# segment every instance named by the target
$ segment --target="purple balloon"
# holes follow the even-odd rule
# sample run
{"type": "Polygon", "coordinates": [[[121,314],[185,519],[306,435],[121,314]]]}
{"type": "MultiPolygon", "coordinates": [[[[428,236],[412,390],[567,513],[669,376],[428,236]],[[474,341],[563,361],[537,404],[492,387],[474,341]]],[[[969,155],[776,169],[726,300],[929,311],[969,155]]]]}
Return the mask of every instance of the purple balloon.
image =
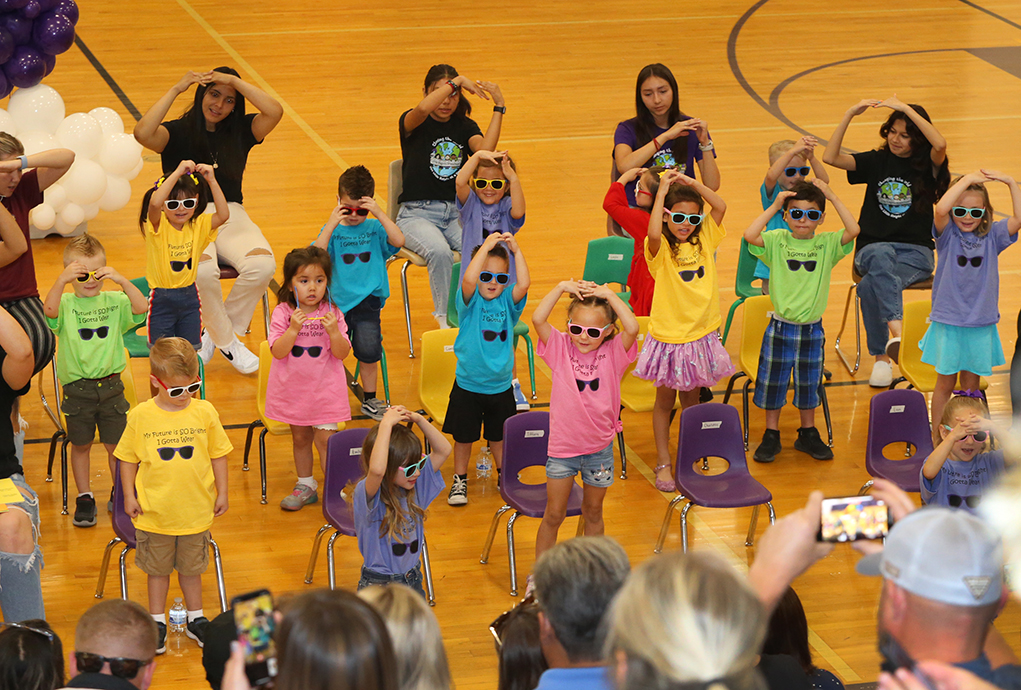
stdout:
{"type": "Polygon", "coordinates": [[[0,11],[8,11],[17,10],[23,8],[31,0],[0,0],[0,11]]]}
{"type": "Polygon", "coordinates": [[[52,7],[55,11],[68,17],[74,26],[77,24],[79,17],[79,9],[74,0],[58,0],[54,1],[50,0],[44,0],[52,3],[52,7]]]}
{"type": "Polygon", "coordinates": [[[44,77],[49,75],[53,70],[55,66],[56,62],[56,56],[50,55],[43,52],[42,57],[46,67],[44,77]]]}
{"type": "Polygon", "coordinates": [[[52,55],[63,53],[73,45],[75,33],[74,26],[69,18],[55,10],[51,10],[34,22],[33,35],[35,45],[43,52],[52,55]]]}
{"type": "Polygon", "coordinates": [[[17,14],[10,14],[3,17],[0,21],[0,25],[10,33],[14,40],[15,44],[19,46],[27,44],[31,40],[32,34],[32,20],[22,17],[17,14]]]}
{"type": "Polygon", "coordinates": [[[34,0],[39,4],[41,11],[45,12],[53,8],[56,4],[56,0],[34,0]]]}
{"type": "Polygon", "coordinates": [[[39,50],[31,46],[18,46],[13,55],[3,66],[3,70],[9,82],[14,86],[20,88],[29,88],[40,83],[45,73],[46,65],[39,50]]]}
{"type": "Polygon", "coordinates": [[[34,19],[41,13],[42,9],[37,0],[31,0],[22,10],[24,16],[29,19],[34,19]]]}
{"type": "Polygon", "coordinates": [[[0,70],[0,99],[5,98],[10,94],[13,89],[13,87],[8,80],[4,74],[2,70],[0,70]]]}
{"type": "Polygon", "coordinates": [[[6,62],[11,56],[15,48],[15,42],[13,36],[5,29],[0,26],[0,65],[6,62]]]}

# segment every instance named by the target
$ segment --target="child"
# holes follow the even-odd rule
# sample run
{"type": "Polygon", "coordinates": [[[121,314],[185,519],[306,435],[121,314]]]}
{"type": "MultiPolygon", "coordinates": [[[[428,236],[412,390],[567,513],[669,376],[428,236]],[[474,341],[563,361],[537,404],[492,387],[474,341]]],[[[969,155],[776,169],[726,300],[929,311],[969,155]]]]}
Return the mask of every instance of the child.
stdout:
{"type": "Polygon", "coordinates": [[[140,404],[128,414],[127,425],[114,454],[121,463],[120,467],[125,509],[136,529],[136,564],[148,577],[148,608],[159,629],[157,654],[165,653],[167,628],[164,610],[172,572],[176,570],[187,608],[187,635],[202,647],[207,622],[202,609],[201,575],[208,567],[209,531],[214,519],[228,510],[227,483],[227,454],[234,450],[211,403],[190,397],[202,386],[198,374],[198,359],[193,345],[181,337],[157,339],[150,350],[151,384],[159,387],[155,397],[140,404]]]}
{"type": "Polygon", "coordinates": [[[386,412],[382,421],[370,431],[363,444],[361,456],[366,475],[356,486],[354,492],[354,519],[359,548],[364,560],[358,585],[359,590],[369,586],[400,582],[414,589],[424,596],[419,558],[419,550],[424,538],[423,523],[426,509],[445,486],[440,469],[451,453],[451,446],[444,436],[419,414],[400,406],[391,406],[386,412]],[[401,422],[412,422],[420,428],[432,450],[430,455],[423,455],[421,442],[410,428],[402,426],[401,422]]]}
{"type": "Polygon", "coordinates": [[[321,464],[325,463],[328,438],[338,429],[338,423],[351,419],[346,386],[346,376],[342,360],[350,351],[344,316],[327,298],[332,263],[325,250],[312,246],[292,250],[285,256],[283,281],[277,296],[279,302],[272,315],[268,340],[273,357],[267,383],[266,414],[269,418],[290,424],[297,482],[292,492],[280,502],[282,510],[295,511],[318,500],[317,483],[313,476],[313,444],[318,449],[321,464]]]}
{"type": "Polygon", "coordinates": [[[655,382],[657,392],[653,416],[653,427],[657,450],[656,487],[662,491],[674,491],[669,448],[670,418],[678,391],[682,408],[698,404],[700,387],[709,387],[734,372],[734,367],[717,334],[721,322],[715,252],[727,233],[721,224],[727,205],[718,194],[693,178],[672,170],[663,173],[650,217],[644,255],[657,286],[651,306],[650,329],[633,375],[655,382]],[[712,209],[708,215],[703,212],[707,201],[712,209]]]}
{"type": "Polygon", "coordinates": [[[644,257],[644,246],[649,224],[649,212],[659,188],[660,178],[665,168],[658,166],[650,168],[633,168],[627,171],[611,184],[603,202],[603,210],[634,239],[635,245],[627,286],[631,293],[629,304],[635,316],[649,316],[655,284],[644,257]],[[635,197],[638,208],[629,205],[626,191],[628,185],[635,180],[635,197]]]}
{"type": "Polygon", "coordinates": [[[63,389],[61,408],[66,419],[67,437],[71,445],[72,472],[78,492],[73,524],[79,527],[90,527],[96,524],[96,502],[90,487],[90,450],[98,427],[100,442],[106,446],[112,481],[114,476],[115,460],[113,452],[124,430],[129,407],[120,374],[127,365],[122,335],[144,321],[148,305],[138,288],[106,263],[105,249],[94,235],[84,234],[70,241],[63,252],[64,269],[47,295],[44,306],[49,326],[55,333],[60,344],[57,354],[57,373],[63,389]],[[106,278],[119,285],[123,291],[100,291],[106,278]],[[63,290],[70,283],[74,293],[64,295],[63,290]]]}
{"type": "Polygon", "coordinates": [[[990,420],[988,410],[979,391],[956,391],[943,408],[938,428],[940,443],[926,459],[920,471],[920,488],[922,500],[925,504],[963,508],[974,513],[985,491],[996,483],[1005,470],[1005,463],[1015,466],[1021,458],[1021,448],[1009,430],[990,420]],[[995,434],[1003,449],[992,450],[989,440],[991,432],[995,434]]]}
{"type": "Polygon", "coordinates": [[[755,405],[766,410],[766,427],[762,442],[753,457],[757,462],[772,462],[781,448],[778,423],[792,374],[795,387],[794,405],[800,410],[800,426],[794,448],[820,460],[833,459],[832,451],[821,438],[815,426],[815,409],[820,404],[819,389],[822,382],[825,338],[821,320],[827,304],[832,267],[851,252],[859,227],[853,216],[823,180],[817,177],[813,182],[798,181],[788,190],[780,191],[772,203],[743,234],[750,251],[772,270],[774,285],[770,297],[775,310],[763,337],[754,394],[755,405]],[[816,229],[824,222],[826,199],[831,201],[845,227],[842,232],[816,234],[816,229]],[[785,222],[784,228],[762,231],[779,214],[785,222]]]}
{"type": "Polygon", "coordinates": [[[614,481],[613,439],[620,428],[620,378],[637,355],[638,322],[626,304],[607,286],[588,282],[563,281],[537,305],[532,320],[539,337],[538,354],[549,365],[553,375],[550,402],[550,429],[546,477],[547,504],[536,540],[536,560],[557,541],[558,531],[566,515],[568,499],[577,474],[582,474],[584,494],[582,509],[586,535],[603,535],[602,503],[607,489],[614,481]],[[552,327],[547,320],[558,299],[565,293],[574,295],[568,309],[567,335],[552,327]],[[617,336],[615,321],[619,317],[624,331],[617,336]]]}
{"type": "MultiPolygon", "coordinates": [[[[763,210],[769,209],[776,199],[780,191],[790,190],[798,181],[806,181],[811,167],[817,178],[828,184],[829,177],[824,165],[814,156],[814,149],[818,142],[814,137],[804,136],[797,142],[786,140],[777,141],[771,145],[768,152],[770,165],[760,189],[761,202],[763,210]]],[[[760,259],[756,265],[754,277],[761,280],[762,294],[769,294],[769,269],[760,259]]],[[[789,229],[783,218],[783,211],[778,211],[770,220],[765,230],[789,229]]]]}
{"type": "Polygon", "coordinates": [[[387,260],[404,246],[404,235],[394,222],[383,212],[374,199],[375,185],[370,172],[363,166],[353,166],[341,174],[338,183],[338,203],[313,245],[328,251],[333,268],[329,297],[344,316],[347,326],[347,334],[360,366],[363,391],[362,413],[376,421],[381,420],[386,405],[376,397],[378,363],[382,356],[380,313],[389,294],[389,282],[386,270],[387,260]],[[366,218],[370,212],[375,218],[366,218]]]}
{"type": "Polygon", "coordinates": [[[454,346],[457,362],[454,382],[442,431],[454,437],[455,473],[447,500],[450,505],[467,505],[467,469],[474,442],[478,439],[484,423],[484,437],[489,443],[499,475],[502,459],[503,423],[516,412],[511,383],[514,359],[513,330],[525,306],[530,279],[527,265],[514,236],[509,233],[493,233],[488,236],[472,257],[456,297],[460,328],[454,346]],[[510,279],[508,250],[498,244],[505,243],[516,260],[516,282],[510,291],[505,291],[510,279]]]}
{"type": "Polygon", "coordinates": [[[138,225],[146,241],[146,275],[150,287],[149,310],[147,320],[149,346],[161,337],[182,336],[198,350],[201,346],[201,312],[195,277],[203,250],[216,236],[216,229],[229,218],[229,209],[211,166],[185,160],[171,173],[158,181],[144,196],[138,225]],[[216,211],[212,215],[204,212],[211,198],[216,211]]]}
{"type": "MultiPolygon", "coordinates": [[[[516,234],[525,222],[525,201],[516,168],[507,151],[497,152],[478,150],[471,156],[456,176],[456,204],[462,229],[462,250],[470,256],[492,232],[516,234]]],[[[522,391],[516,372],[516,361],[512,385],[517,411],[528,411],[530,406],[522,391]]],[[[514,256],[507,271],[511,278],[509,284],[514,285],[516,272],[514,256]]],[[[463,281],[469,263],[461,261],[459,282],[463,281]]]]}
{"type": "MultiPolygon", "coordinates": [[[[933,427],[943,415],[942,410],[960,376],[960,387],[978,391],[981,377],[991,375],[993,367],[1005,364],[1005,359],[996,324],[999,320],[998,301],[999,276],[997,255],[1016,241],[1021,224],[1021,190],[1014,179],[997,171],[981,170],[959,178],[935,206],[932,233],[936,240],[939,259],[933,283],[930,324],[921,342],[922,361],[937,368],[937,382],[932,396],[931,411],[933,427]],[[993,222],[993,212],[985,182],[998,181],[1006,184],[1012,196],[1013,216],[993,222]]],[[[940,437],[934,432],[934,443],[939,443],[940,437]]]]}

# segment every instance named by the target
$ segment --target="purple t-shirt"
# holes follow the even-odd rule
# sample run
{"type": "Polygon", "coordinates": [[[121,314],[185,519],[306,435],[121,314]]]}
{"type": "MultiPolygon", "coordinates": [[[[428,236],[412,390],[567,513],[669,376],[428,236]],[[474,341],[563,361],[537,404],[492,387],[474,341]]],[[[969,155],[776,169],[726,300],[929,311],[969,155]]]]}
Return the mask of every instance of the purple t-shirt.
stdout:
{"type": "Polygon", "coordinates": [[[958,461],[951,458],[947,459],[934,479],[929,480],[920,472],[920,491],[923,504],[964,509],[974,514],[981,496],[996,483],[1005,470],[1003,450],[977,454],[970,462],[958,461]]]}
{"type": "MultiPolygon", "coordinates": [[[[455,199],[462,228],[462,257],[459,282],[463,282],[464,275],[474,249],[482,244],[487,236],[495,232],[516,234],[525,222],[525,216],[515,220],[511,215],[512,201],[508,192],[497,204],[484,204],[474,191],[470,191],[466,202],[462,205],[459,199],[455,199]]],[[[509,286],[516,282],[515,263],[513,253],[510,253],[510,265],[508,271],[510,278],[509,286]]]]}
{"type": "Polygon", "coordinates": [[[984,236],[961,232],[951,218],[941,235],[936,238],[938,262],[933,283],[931,320],[949,325],[965,327],[981,327],[999,323],[998,301],[998,254],[1017,240],[1017,234],[1012,235],[1008,232],[1006,219],[993,222],[988,233],[984,236]]]}
{"type": "MultiPolygon", "coordinates": [[[[698,138],[692,133],[685,133],[676,139],[665,143],[661,147],[651,158],[637,167],[651,167],[655,166],[672,167],[687,175],[695,177],[694,169],[695,163],[703,159],[703,152],[698,147],[698,138]]],[[[640,146],[635,128],[636,117],[618,123],[614,137],[614,148],[620,144],[626,144],[636,151],[640,146]]],[[[625,186],[629,204],[636,207],[635,190],[635,181],[625,186]]],[[[668,130],[655,126],[653,137],[657,137],[668,130]]]]}

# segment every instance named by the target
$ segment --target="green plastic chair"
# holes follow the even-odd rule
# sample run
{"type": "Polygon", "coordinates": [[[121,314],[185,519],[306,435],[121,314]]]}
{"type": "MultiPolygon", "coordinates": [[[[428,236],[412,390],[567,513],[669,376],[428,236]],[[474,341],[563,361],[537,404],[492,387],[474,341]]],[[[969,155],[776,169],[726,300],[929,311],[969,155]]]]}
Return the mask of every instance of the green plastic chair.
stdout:
{"type": "MultiPolygon", "coordinates": [[[[381,373],[385,397],[384,401],[389,407],[390,403],[390,393],[388,377],[387,359],[385,349],[381,347],[380,373],[381,373]]],[[[354,381],[357,383],[360,372],[360,363],[356,359],[356,364],[353,376],[354,381]]]]}
{"type": "Polygon", "coordinates": [[[629,303],[631,293],[627,288],[627,281],[630,271],[634,250],[633,239],[621,237],[605,237],[589,241],[583,275],[583,280],[594,282],[598,284],[615,283],[619,284],[621,292],[616,293],[625,303],[629,303]]]}
{"type": "MultiPolygon", "coordinates": [[[[515,325],[513,329],[514,340],[513,345],[516,351],[519,338],[525,338],[529,370],[532,399],[537,399],[535,378],[534,355],[534,346],[530,336],[529,328],[527,324],[519,320],[515,325]]],[[[461,262],[453,263],[447,310],[447,324],[452,328],[459,328],[459,319],[455,302],[459,284],[461,262]]]]}
{"type": "Polygon", "coordinates": [[[750,297],[762,295],[762,288],[753,286],[752,282],[756,280],[754,273],[758,260],[755,256],[751,254],[747,243],[742,237],[735,283],[735,291],[737,298],[730,307],[723,334],[722,340],[725,345],[737,307],[750,297]]]}

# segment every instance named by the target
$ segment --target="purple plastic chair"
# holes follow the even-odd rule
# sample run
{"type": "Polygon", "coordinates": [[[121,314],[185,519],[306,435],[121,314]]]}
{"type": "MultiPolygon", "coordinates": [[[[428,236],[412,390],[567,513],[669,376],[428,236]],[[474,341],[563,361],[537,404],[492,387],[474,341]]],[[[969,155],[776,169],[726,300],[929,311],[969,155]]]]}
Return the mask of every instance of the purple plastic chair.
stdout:
{"type": "MultiPolygon", "coordinates": [[[[352,503],[345,499],[345,488],[356,483],[363,477],[361,457],[362,446],[370,428],[351,428],[334,433],[328,440],[326,467],[322,503],[323,515],[327,522],[316,534],[304,582],[310,585],[313,581],[315,567],[322,540],[328,531],[336,530],[327,543],[328,579],[331,591],[336,588],[334,545],[339,536],[356,537],[352,503]]],[[[435,597],[428,548],[423,532],[422,559],[429,604],[435,607],[435,597]]]]}
{"type": "MultiPolygon", "coordinates": [[[[112,526],[116,536],[108,543],[103,556],[95,597],[99,599],[103,598],[109,563],[114,546],[124,544],[119,559],[121,599],[128,600],[126,565],[126,558],[129,551],[136,548],[135,528],[124,507],[124,496],[120,476],[120,466],[119,461],[115,469],[112,526]]],[[[227,611],[227,601],[220,550],[214,539],[210,535],[210,546],[213,551],[214,561],[221,612],[227,611]]]]}
{"type": "MultiPolygon", "coordinates": [[[[920,492],[920,471],[926,457],[934,451],[926,401],[922,393],[913,389],[893,389],[873,396],[870,405],[869,429],[865,457],[866,470],[872,478],[883,478],[896,484],[905,492],[920,492]],[[910,444],[903,460],[890,460],[883,455],[883,448],[894,443],[910,444]],[[912,445],[916,451],[911,455],[907,455],[912,445]]],[[[863,495],[874,485],[871,478],[860,488],[859,495],[863,495]]]]}
{"type": "MultiPolygon", "coordinates": [[[[505,420],[501,495],[506,503],[495,513],[480,561],[486,565],[500,518],[505,512],[514,509],[514,513],[508,520],[506,529],[510,572],[511,596],[517,596],[516,562],[513,526],[519,516],[542,518],[546,507],[546,484],[524,484],[518,474],[527,468],[538,466],[545,467],[548,457],[549,413],[545,411],[531,411],[517,414],[505,420]]],[[[580,516],[583,490],[576,482],[572,488],[566,513],[567,517],[580,516]]],[[[579,518],[578,535],[583,534],[584,520],[579,518]]]]}
{"type": "Polygon", "coordinates": [[[680,501],[688,500],[681,512],[680,524],[683,550],[688,551],[687,514],[693,505],[712,508],[754,507],[745,545],[752,547],[760,505],[764,504],[768,507],[770,523],[775,523],[775,512],[771,503],[772,493],[750,475],[746,460],[741,422],[736,408],[721,403],[704,403],[685,409],[681,414],[675,482],[679,494],[669,503],[654,553],[660,553],[664,544],[673,510],[680,501]],[[694,465],[709,457],[723,457],[730,465],[722,474],[707,476],[695,471],[694,465]]]}

